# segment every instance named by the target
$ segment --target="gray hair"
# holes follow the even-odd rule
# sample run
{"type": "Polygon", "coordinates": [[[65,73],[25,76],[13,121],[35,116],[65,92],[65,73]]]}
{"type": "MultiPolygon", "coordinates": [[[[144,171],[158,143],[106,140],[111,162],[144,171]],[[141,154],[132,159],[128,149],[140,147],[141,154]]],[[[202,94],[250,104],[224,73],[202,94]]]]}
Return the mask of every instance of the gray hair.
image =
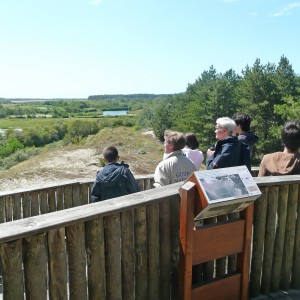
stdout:
{"type": "Polygon", "coordinates": [[[216,125],[217,123],[220,127],[225,128],[227,129],[229,133],[232,133],[234,130],[236,126],[236,125],[235,121],[227,117],[221,117],[223,118],[218,118],[216,121],[216,125]]]}

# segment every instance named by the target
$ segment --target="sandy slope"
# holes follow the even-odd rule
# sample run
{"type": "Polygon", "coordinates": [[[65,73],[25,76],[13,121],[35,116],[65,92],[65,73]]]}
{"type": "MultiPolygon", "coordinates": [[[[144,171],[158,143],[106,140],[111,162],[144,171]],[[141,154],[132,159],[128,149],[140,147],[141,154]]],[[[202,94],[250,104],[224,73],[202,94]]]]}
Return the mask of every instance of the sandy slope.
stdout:
{"type": "MultiPolygon", "coordinates": [[[[100,147],[87,145],[83,147],[75,146],[48,151],[33,157],[27,161],[21,163],[7,171],[0,171],[0,192],[7,191],[16,191],[22,189],[33,189],[56,184],[68,181],[94,180],[96,172],[100,169],[99,161],[104,143],[100,147]]],[[[141,142],[147,149],[146,154],[139,154],[136,148],[125,145],[118,145],[119,152],[123,155],[122,159],[129,163],[131,171],[135,174],[152,174],[157,164],[162,159],[162,147],[158,150],[159,143],[150,136],[143,135],[141,142]],[[145,144],[150,141],[150,146],[145,144]]],[[[127,140],[131,137],[123,133],[124,139],[127,140]]],[[[119,142],[119,144],[125,144],[125,142],[119,142]]],[[[134,138],[137,139],[135,133],[134,132],[134,138]]],[[[113,140],[111,144],[116,144],[113,140]]]]}

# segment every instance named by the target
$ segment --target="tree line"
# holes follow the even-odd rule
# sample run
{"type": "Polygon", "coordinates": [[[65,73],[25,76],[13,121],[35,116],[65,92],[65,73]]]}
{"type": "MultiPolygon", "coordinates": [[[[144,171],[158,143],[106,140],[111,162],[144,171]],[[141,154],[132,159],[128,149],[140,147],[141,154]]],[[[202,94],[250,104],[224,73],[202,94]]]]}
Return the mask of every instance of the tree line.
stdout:
{"type": "Polygon", "coordinates": [[[239,76],[232,68],[224,73],[218,73],[213,66],[201,74],[193,84],[189,84],[185,93],[171,96],[164,100],[156,101],[145,105],[138,122],[141,128],[152,128],[158,137],[163,141],[163,133],[166,128],[186,132],[194,132],[198,137],[201,148],[206,154],[206,150],[216,142],[214,132],[215,122],[217,118],[226,116],[230,117],[236,112],[245,112],[252,116],[252,129],[260,138],[254,153],[253,163],[258,164],[263,154],[282,150],[280,131],[285,121],[293,119],[300,119],[300,77],[294,71],[288,59],[282,55],[278,64],[271,63],[263,64],[257,58],[252,66],[246,66],[239,76]]]}

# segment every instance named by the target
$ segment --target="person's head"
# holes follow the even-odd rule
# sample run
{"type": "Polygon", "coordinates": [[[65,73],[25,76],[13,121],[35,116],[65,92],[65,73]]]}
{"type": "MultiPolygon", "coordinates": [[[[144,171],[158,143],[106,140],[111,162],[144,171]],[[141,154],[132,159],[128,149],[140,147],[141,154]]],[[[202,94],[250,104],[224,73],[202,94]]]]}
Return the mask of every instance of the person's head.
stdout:
{"type": "Polygon", "coordinates": [[[167,129],[164,133],[164,139],[165,153],[170,153],[174,151],[179,150],[185,147],[185,142],[186,142],[184,134],[179,132],[168,130],[167,129]]]}
{"type": "Polygon", "coordinates": [[[199,147],[199,143],[195,134],[193,133],[186,133],[185,137],[186,141],[185,146],[193,150],[197,149],[199,147]]]}
{"type": "Polygon", "coordinates": [[[300,121],[298,120],[292,120],[285,123],[281,133],[282,140],[286,148],[290,151],[294,153],[295,153],[299,150],[300,146],[300,121]]]}
{"type": "Polygon", "coordinates": [[[252,120],[250,115],[246,113],[238,113],[240,112],[233,114],[232,118],[235,122],[237,126],[236,125],[235,132],[238,133],[244,132],[248,132],[250,131],[250,127],[251,123],[252,120]]]}
{"type": "Polygon", "coordinates": [[[216,121],[216,125],[215,129],[216,139],[218,139],[219,140],[232,135],[234,130],[235,130],[236,125],[234,121],[234,120],[231,119],[227,117],[221,117],[223,118],[218,118],[216,121]]]}
{"type": "Polygon", "coordinates": [[[118,151],[116,147],[114,146],[109,146],[105,148],[104,149],[102,153],[105,161],[105,162],[109,163],[116,162],[119,158],[118,151]]]}

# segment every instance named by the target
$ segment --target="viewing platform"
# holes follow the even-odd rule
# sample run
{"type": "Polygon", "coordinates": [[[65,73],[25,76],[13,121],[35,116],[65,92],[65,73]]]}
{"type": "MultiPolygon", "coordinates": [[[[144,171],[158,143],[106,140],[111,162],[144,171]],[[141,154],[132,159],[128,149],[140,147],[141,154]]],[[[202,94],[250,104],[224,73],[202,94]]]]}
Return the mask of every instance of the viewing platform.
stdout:
{"type": "MultiPolygon", "coordinates": [[[[156,299],[178,299],[178,274],[180,189],[182,182],[153,190],[153,175],[137,177],[142,192],[88,205],[92,181],[64,183],[39,189],[0,193],[0,245],[3,292],[3,299],[156,299]]],[[[265,177],[254,178],[263,195],[254,202],[253,233],[251,252],[249,290],[249,299],[255,300],[268,299],[300,299],[300,174],[291,176],[265,177]]],[[[202,274],[203,282],[212,281],[219,276],[226,276],[229,271],[236,268],[236,256],[232,255],[203,264],[202,274]]],[[[219,223],[225,218],[235,220],[240,216],[237,213],[211,219],[210,223],[219,223]]]]}

